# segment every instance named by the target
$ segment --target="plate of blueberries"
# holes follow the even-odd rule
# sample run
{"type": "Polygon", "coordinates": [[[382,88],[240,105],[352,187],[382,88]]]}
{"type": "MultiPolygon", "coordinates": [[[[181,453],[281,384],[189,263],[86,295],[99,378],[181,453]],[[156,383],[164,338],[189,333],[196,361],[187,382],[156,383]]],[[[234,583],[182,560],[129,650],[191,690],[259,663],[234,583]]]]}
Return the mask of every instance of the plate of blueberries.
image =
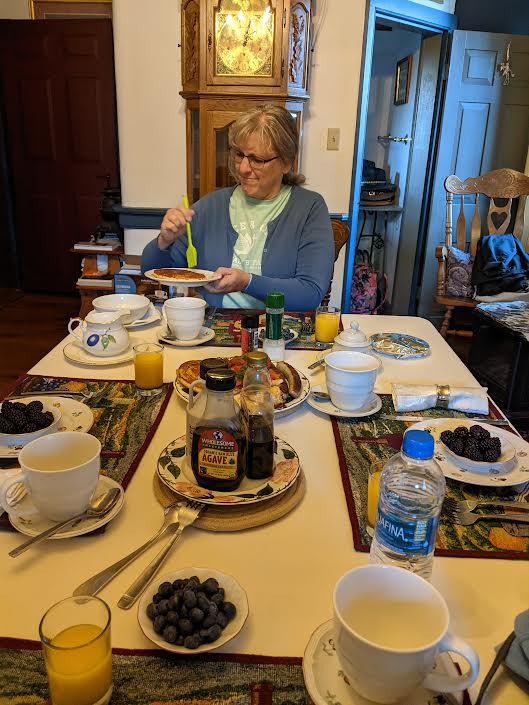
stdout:
{"type": "Polygon", "coordinates": [[[218,648],[233,638],[242,628],[248,615],[248,603],[245,591],[233,577],[213,569],[190,567],[168,573],[156,579],[143,594],[138,604],[138,619],[141,629],[148,638],[161,648],[178,654],[201,653],[218,648]]]}

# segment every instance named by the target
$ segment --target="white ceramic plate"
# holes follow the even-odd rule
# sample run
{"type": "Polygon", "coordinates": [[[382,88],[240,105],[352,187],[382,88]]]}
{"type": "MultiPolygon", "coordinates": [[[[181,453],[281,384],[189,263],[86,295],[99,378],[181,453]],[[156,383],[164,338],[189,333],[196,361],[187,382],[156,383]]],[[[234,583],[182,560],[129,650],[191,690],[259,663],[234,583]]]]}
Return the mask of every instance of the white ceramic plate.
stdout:
{"type": "Polygon", "coordinates": [[[147,311],[145,315],[140,319],[133,322],[129,324],[125,324],[125,328],[133,330],[152,323],[157,322],[161,319],[161,314],[151,302],[147,311]]]}
{"type": "MultiPolygon", "coordinates": [[[[40,400],[48,407],[55,407],[61,412],[62,416],[59,426],[54,430],[59,431],[75,431],[86,432],[91,428],[94,419],[91,409],[85,404],[72,398],[61,397],[59,392],[57,397],[51,396],[37,396],[39,395],[25,397],[24,401],[40,400]]],[[[0,458],[16,458],[23,445],[17,442],[13,444],[7,444],[0,441],[0,458]]]]}
{"type": "MultiPolygon", "coordinates": [[[[322,400],[318,399],[311,393],[307,399],[307,403],[316,410],[326,414],[340,418],[360,418],[369,416],[378,412],[382,406],[382,400],[377,394],[373,393],[365,406],[358,410],[354,411],[349,411],[343,410],[335,406],[331,400],[322,400]]],[[[325,385],[314,385],[312,388],[313,391],[318,391],[327,392],[325,385]]]]}
{"type": "MultiPolygon", "coordinates": [[[[95,490],[95,496],[101,495],[112,488],[118,488],[120,491],[120,496],[112,509],[104,516],[100,518],[88,518],[75,525],[66,527],[49,538],[54,540],[70,538],[85,534],[103,526],[113,519],[120,511],[124,503],[124,491],[120,485],[110,478],[105,476],[101,475],[95,490]]],[[[20,532],[28,536],[35,536],[57,523],[43,517],[39,513],[27,518],[22,519],[21,517],[9,516],[10,523],[20,532]]],[[[21,508],[25,506],[32,506],[30,495],[26,495],[17,505],[21,508]]]]}
{"type": "Polygon", "coordinates": [[[248,615],[248,601],[245,591],[233,577],[214,569],[205,568],[189,567],[159,576],[148,586],[140,599],[138,606],[138,621],[145,636],[161,648],[172,652],[191,656],[195,654],[214,650],[225,644],[236,636],[242,628],[248,615]],[[146,610],[161,583],[190,577],[194,575],[198,576],[202,581],[209,577],[214,577],[225,591],[226,600],[234,604],[237,611],[233,620],[229,622],[217,640],[212,643],[204,644],[193,650],[167,642],[154,631],[151,619],[146,615],[146,610]]]}
{"type": "MultiPolygon", "coordinates": [[[[274,418],[280,418],[288,415],[291,413],[308,398],[311,388],[310,382],[303,372],[297,370],[300,377],[302,386],[300,394],[298,397],[286,403],[283,407],[274,409],[274,418]]],[[[178,396],[187,403],[189,398],[187,390],[176,380],[174,382],[174,388],[178,396]]],[[[238,394],[236,394],[234,399],[238,400],[238,394]]]]}
{"type": "Polygon", "coordinates": [[[419,422],[409,428],[427,430],[434,436],[435,444],[435,457],[446,477],[462,482],[480,486],[512,486],[529,481],[529,444],[519,436],[496,426],[491,426],[485,423],[478,424],[491,431],[491,435],[497,436],[503,441],[506,436],[508,442],[514,447],[515,455],[512,469],[506,472],[502,472],[493,469],[486,473],[469,470],[455,464],[445,451],[445,446],[440,440],[440,433],[447,429],[458,425],[462,425],[462,419],[452,419],[440,418],[419,422]]]}
{"type": "Polygon", "coordinates": [[[274,473],[272,477],[261,480],[254,480],[244,477],[238,489],[231,492],[226,492],[210,490],[200,487],[187,460],[185,451],[186,435],[176,439],[165,448],[160,455],[157,466],[157,473],[162,482],[175,492],[190,500],[197,500],[205,504],[211,504],[217,506],[228,506],[257,503],[278,496],[288,489],[296,480],[300,471],[300,465],[299,458],[295,450],[286,441],[275,437],[277,445],[274,458],[274,473]]]}
{"type": "Polygon", "coordinates": [[[188,340],[182,340],[170,338],[166,338],[167,330],[164,330],[162,335],[159,336],[159,342],[164,343],[162,344],[178,347],[191,347],[200,345],[214,338],[215,336],[215,332],[212,328],[202,327],[198,337],[188,340]]]}
{"type": "Polygon", "coordinates": [[[79,364],[89,366],[108,366],[116,364],[121,364],[129,361],[133,359],[134,354],[131,345],[119,355],[103,357],[94,356],[85,351],[78,342],[71,342],[66,344],[63,350],[64,357],[70,361],[79,364]]]}
{"type": "MultiPolygon", "coordinates": [[[[213,271],[194,268],[190,270],[204,275],[204,279],[181,279],[161,277],[154,274],[155,270],[148,270],[145,274],[146,277],[170,286],[178,286],[197,287],[202,286],[210,282],[220,279],[222,275],[214,273],[213,271]]],[[[175,267],[174,269],[186,270],[189,268],[183,267],[175,267]]]]}
{"type": "MultiPolygon", "coordinates": [[[[314,705],[375,705],[370,701],[365,699],[350,686],[342,669],[335,649],[333,620],[329,620],[318,627],[311,636],[304,653],[303,660],[303,676],[308,693],[314,705]]],[[[435,696],[431,691],[418,687],[405,701],[406,705],[432,705],[439,702],[446,702],[435,696]]],[[[459,675],[455,665],[448,654],[444,653],[438,656],[435,667],[433,672],[455,676],[459,675]]],[[[463,700],[463,693],[455,693],[450,696],[450,702],[461,704],[463,700]]]]}

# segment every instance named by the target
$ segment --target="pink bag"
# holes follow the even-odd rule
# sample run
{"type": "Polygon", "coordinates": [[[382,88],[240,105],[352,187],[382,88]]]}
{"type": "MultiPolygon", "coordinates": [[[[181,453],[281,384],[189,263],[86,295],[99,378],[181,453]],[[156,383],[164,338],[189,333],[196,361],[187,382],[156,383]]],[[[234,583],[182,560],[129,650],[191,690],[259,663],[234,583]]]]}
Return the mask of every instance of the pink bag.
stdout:
{"type": "Polygon", "coordinates": [[[366,251],[359,251],[357,255],[362,261],[354,265],[351,289],[351,312],[356,313],[371,314],[377,307],[377,272],[371,265],[366,251]]]}

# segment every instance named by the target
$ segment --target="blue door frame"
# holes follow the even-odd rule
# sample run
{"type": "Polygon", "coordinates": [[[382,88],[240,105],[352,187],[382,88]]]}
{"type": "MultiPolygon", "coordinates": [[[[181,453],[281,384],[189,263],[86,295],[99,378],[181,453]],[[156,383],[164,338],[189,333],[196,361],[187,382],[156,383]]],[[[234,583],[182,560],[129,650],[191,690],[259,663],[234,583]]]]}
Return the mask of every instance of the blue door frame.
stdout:
{"type": "Polygon", "coordinates": [[[363,157],[365,144],[372,63],[375,35],[375,21],[382,19],[400,22],[410,26],[436,33],[454,30],[457,26],[457,19],[454,15],[427,7],[408,0],[366,0],[366,9],[362,69],[358,105],[354,156],[353,162],[349,216],[350,237],[347,244],[342,299],[342,312],[349,312],[353,270],[357,236],[363,157]]]}

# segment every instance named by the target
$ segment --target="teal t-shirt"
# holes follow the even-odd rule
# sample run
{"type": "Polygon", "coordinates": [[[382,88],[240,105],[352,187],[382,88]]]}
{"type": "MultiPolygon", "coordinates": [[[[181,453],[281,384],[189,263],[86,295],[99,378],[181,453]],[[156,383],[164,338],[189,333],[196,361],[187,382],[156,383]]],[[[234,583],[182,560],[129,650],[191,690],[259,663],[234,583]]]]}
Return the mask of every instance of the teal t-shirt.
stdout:
{"type": "MultiPolygon", "coordinates": [[[[283,185],[280,191],[274,198],[267,200],[257,199],[247,196],[240,186],[234,189],[230,199],[229,212],[232,225],[238,236],[234,249],[231,267],[239,269],[252,274],[260,275],[263,250],[268,231],[267,227],[269,222],[277,217],[285,207],[291,194],[291,186],[283,185]]],[[[223,296],[223,308],[264,308],[263,302],[243,292],[234,292],[223,296]]]]}

